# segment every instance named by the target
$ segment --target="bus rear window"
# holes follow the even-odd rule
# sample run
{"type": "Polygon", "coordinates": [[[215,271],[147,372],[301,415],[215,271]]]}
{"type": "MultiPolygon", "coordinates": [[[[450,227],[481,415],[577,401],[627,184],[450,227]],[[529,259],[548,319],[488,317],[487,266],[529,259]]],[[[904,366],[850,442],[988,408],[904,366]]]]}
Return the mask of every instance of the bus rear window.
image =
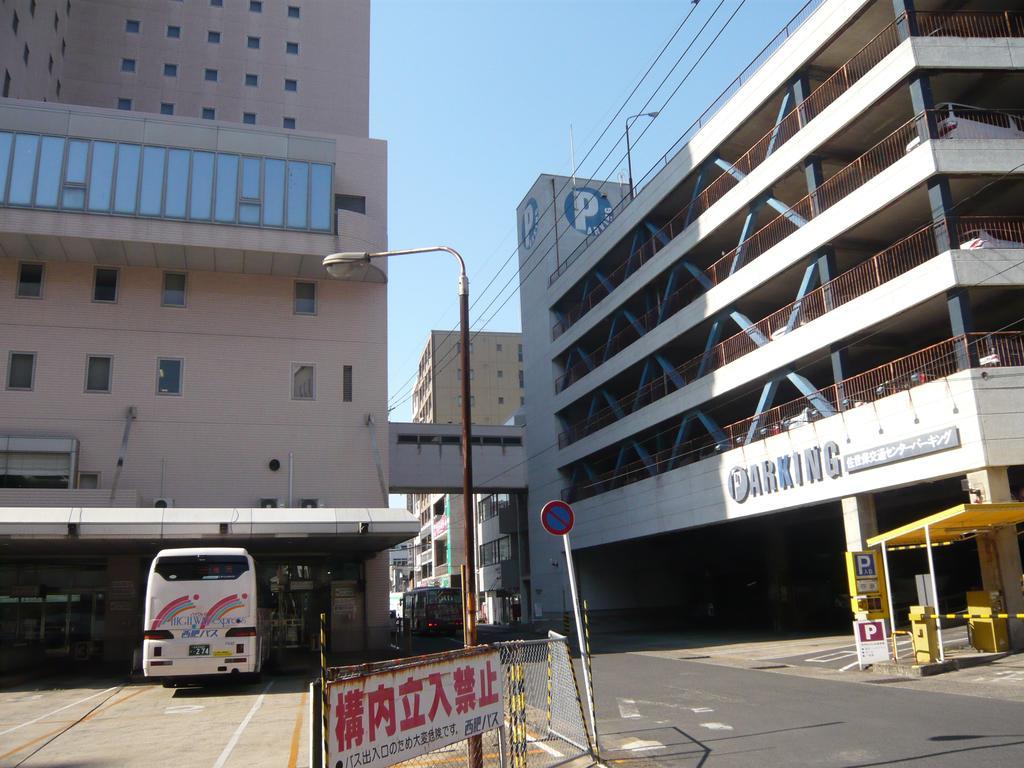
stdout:
{"type": "Polygon", "coordinates": [[[234,580],[249,569],[247,558],[241,556],[218,556],[214,557],[196,556],[170,556],[157,559],[155,566],[155,572],[168,581],[234,580]]]}

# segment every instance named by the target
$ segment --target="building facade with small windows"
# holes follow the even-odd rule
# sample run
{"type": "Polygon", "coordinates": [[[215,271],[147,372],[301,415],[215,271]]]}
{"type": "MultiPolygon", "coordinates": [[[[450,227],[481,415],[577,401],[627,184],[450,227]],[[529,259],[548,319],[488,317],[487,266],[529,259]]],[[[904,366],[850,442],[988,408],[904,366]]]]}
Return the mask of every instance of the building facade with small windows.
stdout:
{"type": "MultiPolygon", "coordinates": [[[[180,508],[205,510],[218,531],[277,569],[275,595],[291,580],[310,595],[280,596],[281,642],[309,647],[316,633],[309,617],[330,603],[369,627],[348,645],[380,644],[387,622],[388,548],[418,528],[403,510],[379,531],[352,511],[387,507],[386,396],[386,286],[330,280],[320,263],[330,252],[386,248],[386,143],[367,136],[369,2],[116,2],[73,0],[47,20],[55,4],[6,0],[0,37],[0,66],[12,76],[0,105],[0,339],[3,375],[0,403],[0,507],[22,510],[27,525],[38,508],[115,508],[113,529],[162,509],[170,522],[180,508]],[[310,535],[295,545],[298,561],[281,560],[281,545],[232,527],[241,510],[289,507],[292,524],[274,534],[310,535]],[[33,41],[44,25],[66,51],[52,73],[7,58],[24,41],[44,58],[53,53],[33,41]],[[341,572],[351,585],[340,603],[327,596],[341,572]],[[385,596],[378,604],[365,601],[369,589],[385,596]]],[[[46,595],[89,595],[92,614],[119,612],[106,626],[135,622],[138,600],[111,600],[95,582],[77,589],[74,573],[88,565],[134,583],[153,548],[177,542],[171,525],[130,553],[107,557],[102,541],[88,548],[70,527],[49,551],[64,564],[45,577],[11,559],[41,556],[10,539],[0,541],[0,643],[73,652],[70,633],[47,635],[46,595]]],[[[123,653],[129,638],[120,635],[95,652],[108,657],[123,653]]]]}

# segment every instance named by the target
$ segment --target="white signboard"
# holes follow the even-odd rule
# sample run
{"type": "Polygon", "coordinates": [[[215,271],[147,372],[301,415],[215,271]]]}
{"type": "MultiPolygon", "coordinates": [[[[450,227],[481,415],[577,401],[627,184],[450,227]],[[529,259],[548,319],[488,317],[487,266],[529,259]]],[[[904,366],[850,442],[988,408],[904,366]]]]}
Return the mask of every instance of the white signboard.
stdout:
{"type": "Polygon", "coordinates": [[[890,655],[888,641],[885,628],[885,622],[881,620],[869,620],[853,622],[859,664],[861,668],[880,662],[890,662],[890,655]]]}
{"type": "Polygon", "coordinates": [[[330,683],[328,732],[329,752],[328,765],[332,768],[384,768],[457,742],[474,735],[501,727],[503,707],[503,682],[498,651],[485,648],[476,653],[437,661],[426,660],[330,683]]]}

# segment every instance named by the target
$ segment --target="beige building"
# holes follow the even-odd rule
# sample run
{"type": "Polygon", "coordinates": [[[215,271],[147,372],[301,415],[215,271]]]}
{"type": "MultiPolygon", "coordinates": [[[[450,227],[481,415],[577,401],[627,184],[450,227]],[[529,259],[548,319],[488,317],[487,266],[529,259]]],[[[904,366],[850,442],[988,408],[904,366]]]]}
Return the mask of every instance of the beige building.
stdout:
{"type": "Polygon", "coordinates": [[[388,558],[386,549],[418,529],[405,512],[387,512],[386,395],[386,286],[330,280],[320,262],[329,253],[387,247],[386,143],[368,137],[369,0],[227,0],[69,0],[3,0],[0,9],[0,228],[0,509],[3,513],[0,597],[15,587],[0,616],[0,645],[64,650],[124,658],[140,625],[140,576],[156,548],[192,543],[200,520],[219,543],[250,548],[277,603],[281,642],[309,647],[318,611],[337,605],[332,643],[338,650],[386,641],[388,558]],[[105,528],[67,523],[50,542],[18,543],[42,509],[113,508],[105,528]],[[33,564],[49,556],[59,559],[44,588],[65,595],[66,622],[40,614],[31,602],[42,586],[33,564]],[[103,595],[113,582],[131,583],[132,598],[104,602],[103,595]],[[136,539],[133,526],[160,514],[158,535],[136,539]],[[69,626],[105,626],[106,637],[73,638],[69,626]],[[129,542],[110,555],[109,536],[129,542]],[[84,546],[87,531],[95,531],[96,545],[84,546]],[[301,583],[303,594],[287,592],[290,582],[301,583]]]}

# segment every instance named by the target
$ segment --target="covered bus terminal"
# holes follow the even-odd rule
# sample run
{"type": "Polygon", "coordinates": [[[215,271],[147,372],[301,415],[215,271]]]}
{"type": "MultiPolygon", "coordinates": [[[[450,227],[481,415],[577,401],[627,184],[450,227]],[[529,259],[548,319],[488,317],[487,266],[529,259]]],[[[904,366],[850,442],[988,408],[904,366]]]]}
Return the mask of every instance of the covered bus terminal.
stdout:
{"type": "Polygon", "coordinates": [[[419,527],[407,510],[382,508],[221,509],[149,508],[117,509],[89,508],[36,508],[30,511],[8,508],[0,511],[0,674],[59,662],[88,668],[102,661],[117,671],[128,671],[136,649],[140,648],[147,576],[152,557],[161,549],[177,547],[234,546],[247,548],[257,565],[259,607],[269,610],[273,651],[279,658],[302,657],[317,648],[319,613],[330,616],[330,651],[355,657],[385,647],[389,641],[388,590],[388,548],[415,535],[419,527]]]}

